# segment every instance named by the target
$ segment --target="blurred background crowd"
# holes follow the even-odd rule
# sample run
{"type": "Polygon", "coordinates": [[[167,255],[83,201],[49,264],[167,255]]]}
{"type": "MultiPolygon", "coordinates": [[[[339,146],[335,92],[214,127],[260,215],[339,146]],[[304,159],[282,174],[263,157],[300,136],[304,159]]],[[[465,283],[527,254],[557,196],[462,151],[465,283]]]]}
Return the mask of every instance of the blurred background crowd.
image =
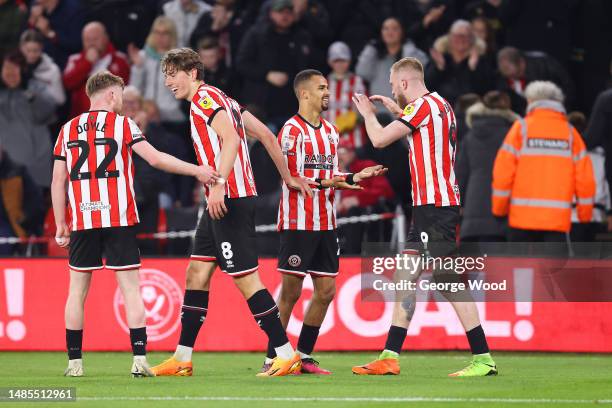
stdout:
{"type": "MultiPolygon", "coordinates": [[[[0,237],[37,237],[54,235],[49,193],[53,146],[61,123],[89,109],[84,85],[90,74],[106,69],[122,77],[126,83],[124,114],[134,119],[154,147],[195,163],[189,130],[187,103],[177,101],[165,86],[159,60],[170,48],[188,46],[198,51],[206,70],[205,82],[218,87],[244,105],[275,132],[298,110],[292,87],[293,76],[302,69],[316,68],[328,75],[331,97],[327,116],[341,131],[339,158],[342,169],[353,172],[377,162],[390,167],[388,177],[370,182],[363,191],[338,193],[338,217],[399,212],[409,221],[411,211],[410,180],[407,145],[401,141],[378,152],[373,149],[350,100],[353,92],[391,96],[389,67],[406,55],[417,58],[425,65],[426,84],[453,104],[458,120],[457,172],[464,205],[462,237],[466,239],[494,234],[503,240],[503,222],[491,226],[491,174],[495,155],[513,122],[526,111],[525,87],[534,80],[552,81],[562,90],[564,107],[572,124],[582,135],[591,156],[598,186],[592,228],[575,239],[588,240],[599,239],[612,229],[610,210],[606,154],[612,151],[612,91],[605,91],[611,84],[612,0],[206,0],[0,0],[0,237]]],[[[193,179],[163,174],[137,158],[135,184],[142,232],[192,230],[204,197],[193,179]]],[[[252,143],[250,153],[259,195],[257,225],[274,224],[280,192],[279,176],[260,143],[252,143]]],[[[392,220],[347,224],[339,229],[344,254],[359,254],[362,242],[390,240],[392,220]]],[[[143,255],[186,254],[189,239],[142,240],[143,255]]],[[[56,254],[48,245],[0,244],[0,254],[56,254]]],[[[276,254],[276,233],[261,233],[261,254],[276,254]]],[[[381,107],[378,118],[384,123],[394,119],[381,107]]]]}

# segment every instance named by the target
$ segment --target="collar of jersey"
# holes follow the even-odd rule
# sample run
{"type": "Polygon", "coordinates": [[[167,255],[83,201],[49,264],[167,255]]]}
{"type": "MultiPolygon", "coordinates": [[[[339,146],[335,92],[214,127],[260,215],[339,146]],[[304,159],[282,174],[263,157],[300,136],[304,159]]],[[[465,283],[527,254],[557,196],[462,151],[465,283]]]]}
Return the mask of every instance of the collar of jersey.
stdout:
{"type": "Polygon", "coordinates": [[[300,114],[298,112],[297,116],[309,126],[316,130],[320,129],[322,126],[322,120],[320,120],[320,122],[319,126],[315,126],[312,124],[307,120],[300,114]]]}

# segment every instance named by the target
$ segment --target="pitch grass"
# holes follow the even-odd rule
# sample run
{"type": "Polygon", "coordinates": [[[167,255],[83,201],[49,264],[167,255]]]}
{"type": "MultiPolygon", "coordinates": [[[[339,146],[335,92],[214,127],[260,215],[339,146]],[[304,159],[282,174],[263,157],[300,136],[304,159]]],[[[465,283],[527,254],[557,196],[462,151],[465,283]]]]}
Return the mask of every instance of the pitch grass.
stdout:
{"type": "MultiPolygon", "coordinates": [[[[85,378],[62,378],[66,362],[65,353],[33,352],[0,352],[0,387],[76,387],[78,401],[70,403],[0,403],[0,407],[81,407],[248,407],[299,407],[421,406],[426,407],[526,406],[545,407],[554,406],[579,407],[597,404],[612,407],[612,356],[593,354],[494,353],[500,376],[468,379],[447,378],[447,374],[466,365],[470,356],[465,352],[407,352],[401,355],[402,374],[398,376],[369,377],[355,376],[350,371],[351,366],[368,362],[375,357],[376,353],[320,353],[316,355],[322,366],[334,372],[331,376],[295,376],[280,378],[256,378],[255,374],[262,363],[262,353],[196,353],[194,357],[194,377],[167,377],[134,379],[130,377],[131,357],[129,353],[84,353],[85,378]]],[[[149,353],[149,361],[154,364],[168,357],[169,353],[149,353]]]]}

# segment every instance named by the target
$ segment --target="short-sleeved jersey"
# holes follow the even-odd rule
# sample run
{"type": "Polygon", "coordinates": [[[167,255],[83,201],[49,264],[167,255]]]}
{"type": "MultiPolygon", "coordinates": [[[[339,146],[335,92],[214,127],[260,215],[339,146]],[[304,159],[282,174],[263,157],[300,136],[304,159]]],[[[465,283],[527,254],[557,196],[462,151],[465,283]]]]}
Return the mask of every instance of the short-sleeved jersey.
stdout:
{"type": "MultiPolygon", "coordinates": [[[[202,83],[191,102],[190,113],[191,135],[198,162],[213,167],[216,171],[219,167],[221,156],[222,140],[211,125],[214,118],[221,110],[226,112],[240,138],[240,143],[237,156],[232,170],[229,175],[226,185],[226,197],[231,198],[257,196],[249,154],[245,131],[242,118],[242,108],[237,102],[215,87],[202,83]]],[[[208,196],[209,190],[206,186],[206,195],[208,196]]]]}
{"type": "MultiPolygon", "coordinates": [[[[338,119],[351,113],[358,117],[351,98],[356,94],[367,94],[367,90],[362,78],[355,74],[351,73],[342,79],[338,79],[332,72],[327,78],[329,86],[330,99],[329,100],[329,109],[323,113],[323,118],[340,127],[338,119]]],[[[367,137],[364,124],[358,122],[352,130],[340,133],[340,138],[343,140],[348,139],[355,148],[360,148],[365,144],[367,137]]]]}
{"type": "Polygon", "coordinates": [[[431,204],[438,206],[454,206],[460,204],[459,188],[456,183],[454,168],[457,140],[455,115],[449,103],[435,92],[424,95],[405,107],[402,117],[398,120],[408,126],[412,132],[408,137],[408,141],[410,149],[409,157],[412,182],[412,197],[414,206],[431,204]]]}
{"type": "MultiPolygon", "coordinates": [[[[314,127],[298,114],[289,119],[279,133],[278,140],[290,173],[295,177],[299,176],[314,179],[329,179],[336,175],[343,174],[338,171],[337,146],[339,137],[337,129],[329,122],[322,118],[319,127],[314,127]]],[[[278,230],[298,230],[317,231],[332,230],[336,228],[335,204],[334,206],[335,189],[331,188],[319,190],[314,189],[312,199],[291,189],[283,182],[278,217],[278,230]]]]}
{"type": "Polygon", "coordinates": [[[146,139],[137,125],[130,119],[112,112],[102,111],[90,111],[77,116],[63,125],[54,148],[54,159],[65,161],[69,176],[69,184],[68,193],[70,208],[71,227],[72,231],[133,225],[139,222],[133,185],[134,171],[131,146],[146,139]]]}

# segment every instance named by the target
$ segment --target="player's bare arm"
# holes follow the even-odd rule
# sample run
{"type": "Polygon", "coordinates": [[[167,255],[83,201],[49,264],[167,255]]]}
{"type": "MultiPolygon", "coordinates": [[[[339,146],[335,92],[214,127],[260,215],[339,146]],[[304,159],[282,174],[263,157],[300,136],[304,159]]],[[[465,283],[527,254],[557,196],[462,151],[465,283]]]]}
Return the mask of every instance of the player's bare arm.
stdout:
{"type": "Polygon", "coordinates": [[[282,152],[274,134],[260,121],[248,111],[244,111],[242,115],[247,135],[253,137],[261,142],[265,148],[274,163],[282,178],[289,188],[300,191],[304,195],[311,197],[312,193],[311,186],[314,187],[318,185],[315,181],[299,177],[293,177],[290,172],[283,158],[282,152]]]}
{"type": "MultiPolygon", "coordinates": [[[[214,117],[211,124],[212,127],[222,140],[222,146],[220,154],[220,162],[218,167],[218,171],[223,180],[227,180],[233,168],[237,156],[240,143],[240,138],[225,111],[220,111],[214,117]]],[[[225,183],[218,183],[210,188],[210,193],[208,199],[208,210],[211,217],[217,220],[222,218],[227,212],[227,208],[224,202],[226,188],[225,183]]]]}
{"type": "Polygon", "coordinates": [[[370,101],[374,102],[378,102],[382,103],[387,110],[394,116],[398,118],[402,116],[403,110],[392,98],[386,96],[378,95],[373,95],[369,97],[370,101]]]}
{"type": "Polygon", "coordinates": [[[133,151],[145,160],[151,166],[164,171],[177,174],[196,177],[201,183],[208,184],[216,183],[220,174],[211,167],[206,165],[198,166],[183,161],[163,152],[159,151],[145,140],[141,142],[135,143],[132,147],[133,151]]]}
{"type": "Polygon", "coordinates": [[[381,165],[376,165],[374,166],[370,166],[363,169],[359,172],[351,175],[341,175],[335,176],[331,179],[321,180],[321,185],[325,188],[332,187],[338,189],[344,189],[361,190],[364,188],[358,183],[366,179],[383,175],[389,170],[381,165]]]}
{"type": "Polygon", "coordinates": [[[375,115],[375,107],[366,95],[353,95],[353,101],[361,115],[363,116],[368,136],[375,148],[383,148],[404,137],[410,132],[402,122],[394,121],[385,127],[382,127],[375,115]]]}
{"type": "Polygon", "coordinates": [[[66,185],[68,178],[68,173],[66,163],[60,160],[56,160],[54,163],[52,183],[51,184],[51,191],[53,211],[56,225],[56,230],[55,239],[59,246],[63,248],[68,246],[70,241],[70,231],[66,223],[65,217],[66,205],[66,185]]]}

